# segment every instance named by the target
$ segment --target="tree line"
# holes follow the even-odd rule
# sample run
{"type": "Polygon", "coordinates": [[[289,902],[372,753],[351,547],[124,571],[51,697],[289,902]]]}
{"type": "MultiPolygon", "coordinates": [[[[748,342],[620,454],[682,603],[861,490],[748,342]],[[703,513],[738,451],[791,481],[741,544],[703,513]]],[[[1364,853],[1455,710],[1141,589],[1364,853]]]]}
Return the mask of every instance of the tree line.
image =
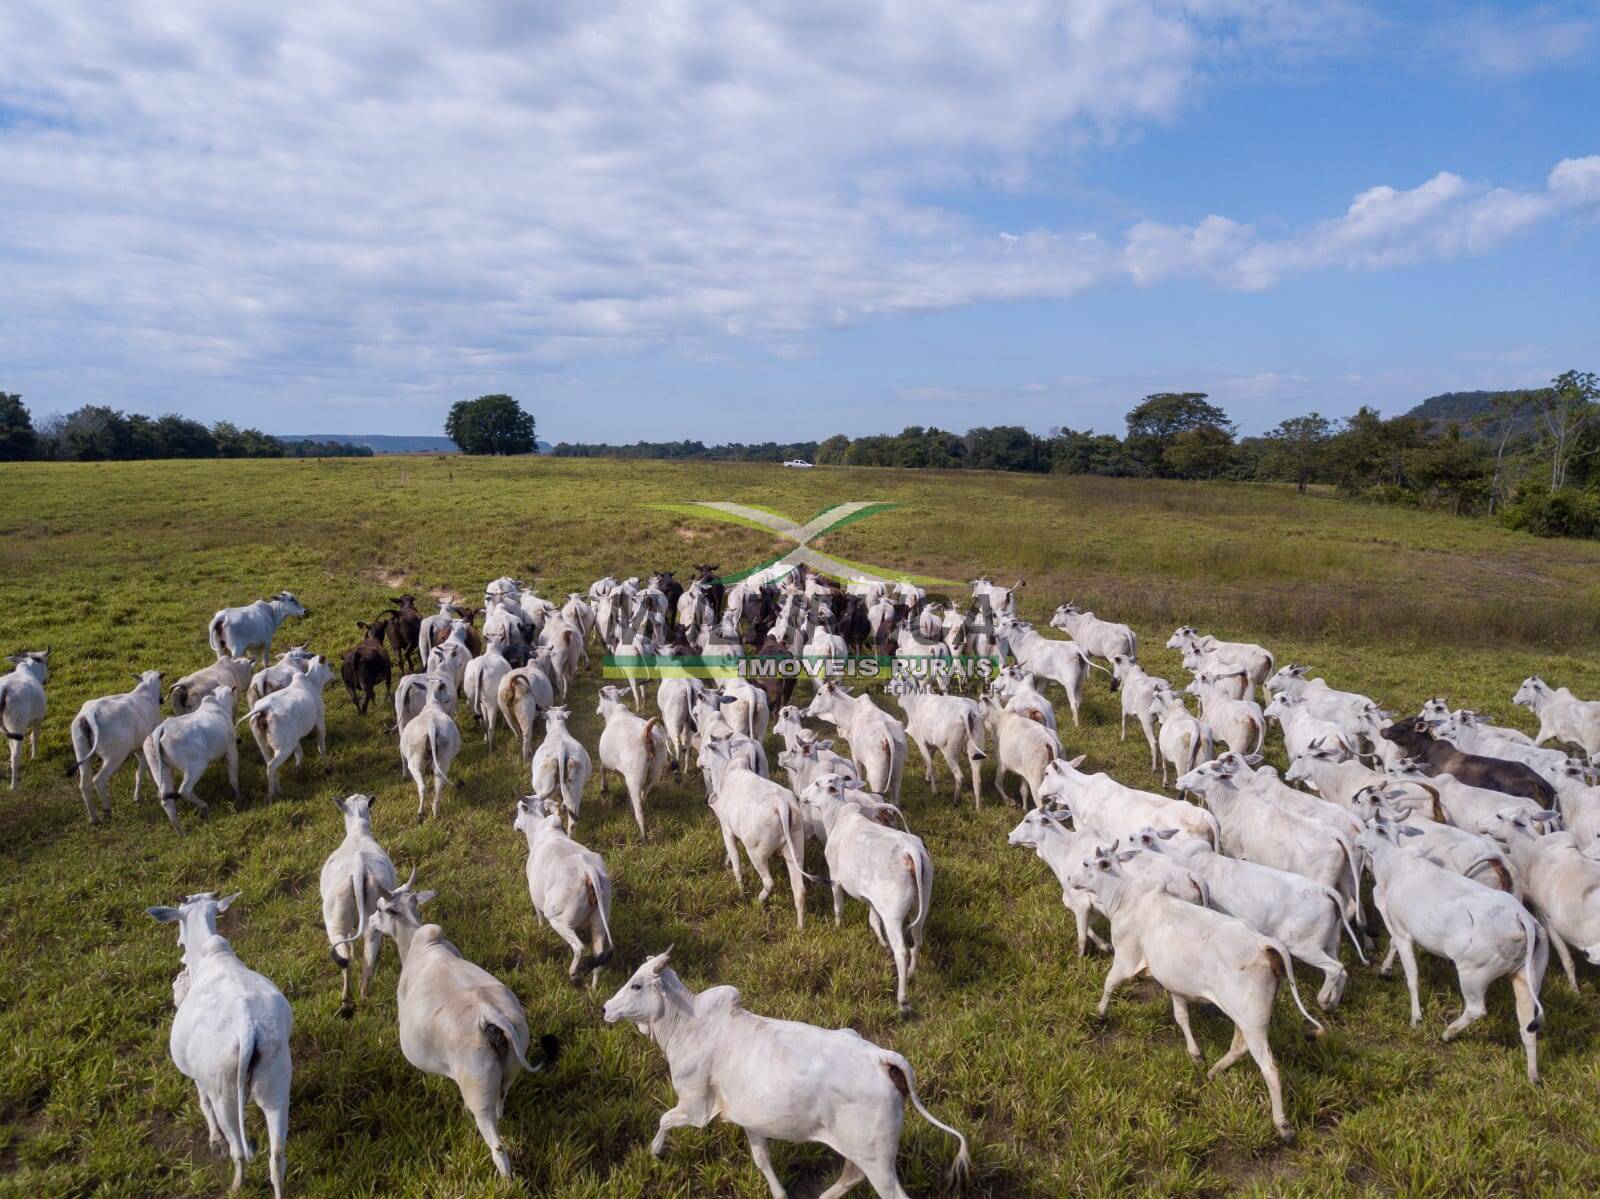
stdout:
{"type": "Polygon", "coordinates": [[[1490,394],[1472,403],[1458,420],[1436,421],[1414,414],[1385,417],[1369,406],[1337,421],[1314,412],[1285,419],[1263,435],[1241,436],[1225,411],[1201,392],[1167,392],[1146,396],[1126,414],[1124,436],[1055,427],[1042,437],[1020,426],[976,427],[961,433],[917,425],[900,432],[852,438],[839,434],[818,442],[707,445],[696,440],[625,445],[559,443],[555,456],[690,459],[771,463],[799,457],[823,465],[989,470],[1158,478],[1294,483],[1301,491],[1320,485],[1369,501],[1499,517],[1510,526],[1547,536],[1600,536],[1600,386],[1593,372],[1568,371],[1543,388],[1490,394]]]}
{"type": "Polygon", "coordinates": [[[0,460],[104,461],[183,458],[303,458],[372,456],[371,448],[335,441],[284,441],[253,428],[242,428],[223,420],[209,425],[174,414],[152,417],[89,404],[67,413],[48,416],[36,427],[20,395],[0,391],[0,460]]]}

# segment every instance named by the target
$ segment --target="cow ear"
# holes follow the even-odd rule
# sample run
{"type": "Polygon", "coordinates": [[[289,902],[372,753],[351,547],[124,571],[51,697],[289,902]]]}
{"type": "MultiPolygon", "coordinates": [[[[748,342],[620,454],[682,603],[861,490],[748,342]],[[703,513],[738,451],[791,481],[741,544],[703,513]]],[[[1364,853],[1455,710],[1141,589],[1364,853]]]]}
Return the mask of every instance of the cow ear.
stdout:
{"type": "Polygon", "coordinates": [[[1119,861],[1126,862],[1137,856],[1138,850],[1131,849],[1123,851],[1116,856],[1119,861]]]}
{"type": "Polygon", "coordinates": [[[1068,765],[1076,769],[1078,767],[1086,760],[1086,754],[1081,754],[1076,757],[1068,761],[1068,765]]]}
{"type": "Polygon", "coordinates": [[[167,906],[151,906],[146,909],[147,914],[157,921],[163,923],[171,923],[176,922],[182,917],[179,909],[167,906]]]}
{"type": "Polygon", "coordinates": [[[437,892],[432,890],[428,890],[416,893],[416,903],[419,908],[437,897],[437,892]]]}
{"type": "Polygon", "coordinates": [[[219,914],[226,911],[242,895],[242,891],[233,893],[223,898],[217,902],[217,911],[219,914]]]}

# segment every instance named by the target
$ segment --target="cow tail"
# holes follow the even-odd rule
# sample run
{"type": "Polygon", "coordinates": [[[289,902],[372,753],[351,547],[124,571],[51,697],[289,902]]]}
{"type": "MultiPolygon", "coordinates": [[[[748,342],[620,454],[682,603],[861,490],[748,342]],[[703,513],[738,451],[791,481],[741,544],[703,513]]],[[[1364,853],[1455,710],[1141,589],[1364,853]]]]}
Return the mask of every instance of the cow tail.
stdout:
{"type": "Polygon", "coordinates": [[[610,961],[614,952],[614,942],[602,900],[599,880],[591,867],[586,866],[583,880],[587,898],[592,905],[599,920],[605,937],[605,949],[597,955],[588,953],[579,961],[577,969],[578,974],[603,967],[610,961]]]}
{"type": "Polygon", "coordinates": [[[98,729],[87,716],[79,715],[72,722],[71,731],[74,753],[82,752],[82,757],[69,763],[63,775],[69,778],[90,763],[98,748],[98,729]],[[80,732],[88,743],[87,749],[79,751],[78,744],[80,732]]]}
{"type": "Polygon", "coordinates": [[[226,644],[223,632],[224,620],[224,615],[219,612],[208,627],[208,644],[219,657],[232,652],[226,644]]]}
{"type": "Polygon", "coordinates": [[[1534,1017],[1525,1030],[1532,1033],[1538,1032],[1542,1024],[1544,1010],[1538,996],[1533,969],[1538,939],[1545,932],[1537,920],[1524,910],[1519,915],[1524,928],[1526,943],[1524,969],[1525,977],[1534,1006],[1534,1017]]]}
{"type": "Polygon", "coordinates": [[[651,717],[646,722],[643,732],[644,748],[647,765],[647,776],[654,776],[657,752],[653,734],[655,729],[661,726],[661,719],[657,717],[651,717]]]}
{"type": "MultiPolygon", "coordinates": [[[[1289,985],[1294,1003],[1302,1015],[1313,1027],[1319,1036],[1325,1032],[1325,1028],[1304,1006],[1295,981],[1291,957],[1285,946],[1275,939],[1265,937],[1269,946],[1269,953],[1274,953],[1282,959],[1283,974],[1289,985]]],[[[1277,974],[1277,967],[1275,962],[1272,970],[1277,974]]]]}
{"type": "Polygon", "coordinates": [[[1367,964],[1360,942],[1351,925],[1347,915],[1342,897],[1333,888],[1324,888],[1325,895],[1333,904],[1345,932],[1350,939],[1361,964],[1367,964]]]}
{"type": "Polygon", "coordinates": [[[431,773],[449,786],[451,782],[441,769],[440,765],[436,739],[436,728],[430,723],[427,734],[427,742],[431,765],[431,773]]]}
{"type": "Polygon", "coordinates": [[[247,1021],[240,1035],[238,1064],[236,1078],[237,1119],[243,1160],[248,1163],[253,1157],[246,1124],[246,1104],[255,1055],[255,1029],[253,1024],[247,1021]]]}
{"type": "Polygon", "coordinates": [[[882,1060],[892,1083],[902,1096],[910,1100],[917,1112],[932,1125],[957,1139],[958,1151],[948,1174],[950,1182],[967,1174],[971,1167],[971,1157],[967,1140],[961,1132],[937,1119],[926,1109],[916,1091],[914,1073],[907,1059],[899,1054],[885,1051],[882,1060]]]}
{"type": "Polygon", "coordinates": [[[966,713],[965,721],[969,746],[974,747],[969,753],[969,758],[973,760],[982,760],[987,756],[984,750],[985,734],[981,715],[976,708],[969,708],[966,713]]]}
{"type": "Polygon", "coordinates": [[[1265,720],[1259,711],[1251,712],[1251,719],[1256,729],[1256,743],[1250,754],[1259,755],[1263,751],[1266,734],[1265,720]]]}
{"type": "Polygon", "coordinates": [[[921,869],[921,864],[914,855],[908,852],[905,859],[917,893],[917,911],[915,926],[920,928],[925,922],[929,913],[930,897],[928,891],[928,884],[921,869]]]}
{"type": "Polygon", "coordinates": [[[538,1056],[538,1065],[531,1064],[520,1044],[512,1023],[502,1014],[492,1009],[479,1017],[479,1026],[489,1044],[503,1061],[508,1049],[526,1072],[537,1073],[555,1062],[559,1054],[559,1040],[548,1033],[540,1038],[541,1052],[538,1056]]]}
{"type": "Polygon", "coordinates": [[[351,958],[341,958],[338,951],[340,946],[354,943],[360,941],[367,931],[367,914],[365,906],[365,890],[367,879],[364,858],[358,855],[352,875],[352,888],[358,916],[358,924],[355,933],[350,937],[330,947],[330,953],[336,965],[342,970],[349,966],[351,958]]]}

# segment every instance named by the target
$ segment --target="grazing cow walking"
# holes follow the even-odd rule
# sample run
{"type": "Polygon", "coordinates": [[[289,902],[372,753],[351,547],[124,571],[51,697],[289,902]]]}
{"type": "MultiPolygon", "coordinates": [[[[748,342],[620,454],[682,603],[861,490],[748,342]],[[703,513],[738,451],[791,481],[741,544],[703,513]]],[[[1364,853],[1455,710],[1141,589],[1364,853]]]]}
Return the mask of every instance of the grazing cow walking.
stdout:
{"type": "Polygon", "coordinates": [[[246,606],[221,609],[216,612],[208,626],[208,642],[218,656],[259,656],[260,665],[265,668],[276,630],[290,617],[307,617],[309,613],[290,591],[283,591],[268,599],[262,599],[246,606]]]}
{"type": "Polygon", "coordinates": [[[312,659],[305,673],[296,676],[286,688],[263,697],[238,723],[247,723],[262,755],[266,767],[268,799],[279,793],[278,774],[284,764],[292,755],[298,767],[303,761],[302,740],[316,732],[319,755],[326,754],[326,715],[323,693],[332,676],[326,661],[319,656],[312,659]]]}
{"type": "Polygon", "coordinates": [[[1441,1038],[1448,1043],[1486,1013],[1485,994],[1492,981],[1510,974],[1529,1082],[1538,1085],[1536,1038],[1544,1013],[1538,997],[1550,950],[1543,928],[1521,904],[1506,893],[1489,889],[1401,847],[1406,829],[1381,820],[1370,823],[1360,842],[1370,859],[1374,881],[1374,901],[1398,951],[1406,978],[1412,1028],[1422,1022],[1415,945],[1455,963],[1464,1001],[1464,1012],[1446,1028],[1441,1038]]]}
{"type": "Polygon", "coordinates": [[[641,837],[647,837],[643,812],[644,802],[653,788],[661,781],[669,757],[666,737],[658,717],[643,719],[625,709],[618,687],[608,686],[600,690],[597,712],[606,722],[599,740],[600,790],[602,795],[607,794],[607,770],[620,774],[625,785],[641,837]]]}
{"type": "Polygon", "coordinates": [[[768,1141],[817,1142],[832,1148],[845,1159],[844,1170],[823,1199],[837,1199],[865,1178],[882,1199],[910,1199],[898,1179],[896,1164],[906,1099],[933,1125],[957,1139],[959,1148],[950,1173],[952,1181],[970,1170],[970,1154],[965,1136],[928,1113],[916,1091],[913,1069],[903,1056],[880,1048],[850,1029],[826,1030],[810,1025],[758,1016],[743,1007],[736,989],[724,985],[695,994],[669,968],[671,949],[647,960],[603,1007],[606,1023],[635,1023],[666,1055],[677,1099],[675,1106],[662,1115],[650,1152],[660,1157],[669,1131],[682,1127],[701,1128],[720,1117],[745,1129],[752,1155],[775,1199],[787,1195],[773,1168],[768,1141]]]}
{"type": "Polygon", "coordinates": [[[20,777],[21,743],[26,736],[30,743],[30,758],[37,757],[37,734],[47,710],[47,701],[44,686],[49,679],[49,647],[42,651],[26,651],[6,657],[14,669],[0,677],[0,728],[9,742],[10,766],[10,789],[15,790],[20,777]]]}
{"type": "Polygon", "coordinates": [[[1190,1028],[1189,1003],[1197,999],[1215,1005],[1236,1025],[1230,1049],[1211,1068],[1207,1077],[1216,1077],[1249,1051],[1261,1071],[1268,1090],[1274,1126],[1284,1142],[1295,1139],[1283,1107],[1281,1080],[1267,1034],[1280,981],[1286,979],[1296,1006],[1319,1034],[1323,1026],[1305,1009],[1295,985],[1290,953],[1278,940],[1260,934],[1240,920],[1182,901],[1156,888],[1135,883],[1122,870],[1121,859],[1139,851],[1099,851],[1083,862],[1079,883],[1093,889],[1111,921],[1113,958],[1096,1012],[1104,1018],[1115,988],[1145,970],[1171,995],[1174,1017],[1191,1058],[1200,1063],[1203,1056],[1190,1028]]]}
{"type": "Polygon", "coordinates": [[[914,834],[885,826],[852,802],[854,792],[841,777],[827,774],[808,787],[800,800],[824,827],[826,835],[824,850],[831,882],[836,926],[842,922],[844,894],[867,903],[871,929],[881,944],[890,950],[896,967],[896,998],[902,1018],[911,1014],[907,988],[919,962],[931,900],[934,866],[923,841],[914,834]]]}
{"type": "Polygon", "coordinates": [[[332,801],[343,817],[346,836],[324,862],[319,880],[325,930],[330,946],[330,955],[342,974],[340,1017],[349,1018],[355,1012],[351,996],[351,978],[355,954],[353,949],[341,958],[339,948],[362,941],[363,962],[358,995],[365,1002],[381,946],[381,936],[369,921],[382,891],[395,888],[395,871],[391,860],[374,836],[371,824],[372,797],[360,793],[332,801]]]}
{"type": "Polygon", "coordinates": [[[232,686],[222,686],[208,693],[194,710],[166,719],[145,738],[142,750],[148,770],[173,829],[181,834],[176,802],[180,797],[199,810],[203,817],[210,807],[195,794],[195,788],[208,767],[219,758],[226,758],[229,781],[236,803],[240,801],[237,738],[233,721],[234,693],[232,686]]]}
{"type": "Polygon", "coordinates": [[[265,1116],[269,1141],[269,1168],[275,1199],[283,1197],[292,1066],[290,1048],[293,1012],[279,988],[243,964],[228,941],[217,933],[216,917],[228,909],[239,894],[217,899],[211,892],[188,896],[178,907],[152,906],[146,912],[160,923],[176,923],[184,968],[172,985],[176,1011],[169,1039],[169,1053],[178,1070],[195,1083],[212,1147],[225,1143],[234,1165],[233,1191],[242,1186],[244,1167],[254,1156],[246,1128],[246,1101],[251,1097],[265,1116]]]}
{"type": "Polygon", "coordinates": [[[417,911],[436,895],[431,891],[414,891],[415,870],[406,884],[380,896],[373,922],[380,932],[395,941],[401,960],[397,999],[400,1045],[408,1063],[425,1073],[449,1077],[456,1083],[501,1176],[510,1177],[510,1159],[498,1132],[506,1096],[520,1072],[536,1073],[556,1061],[560,1043],[550,1034],[540,1037],[541,1052],[530,1061],[528,1054],[530,1035],[523,1009],[512,991],[488,972],[465,959],[436,924],[422,924],[417,911]]]}
{"type": "Polygon", "coordinates": [[[78,774],[80,789],[91,825],[98,822],[92,796],[97,795],[104,818],[111,817],[110,780],[131,755],[135,765],[134,802],[139,800],[141,780],[147,769],[138,748],[160,722],[161,687],[162,673],[152,670],[137,676],[139,683],[129,692],[86,701],[70,725],[74,759],[66,767],[66,776],[78,774]],[[100,770],[93,772],[89,769],[94,758],[100,758],[100,770]]]}
{"type": "Polygon", "coordinates": [[[526,870],[530,896],[536,916],[546,922],[574,951],[568,977],[575,984],[588,972],[591,990],[597,987],[600,970],[611,958],[615,949],[609,923],[613,887],[602,857],[572,839],[562,826],[560,806],[531,796],[519,800],[513,827],[525,834],[528,850],[526,870]],[[580,930],[588,934],[587,952],[580,930]]]}

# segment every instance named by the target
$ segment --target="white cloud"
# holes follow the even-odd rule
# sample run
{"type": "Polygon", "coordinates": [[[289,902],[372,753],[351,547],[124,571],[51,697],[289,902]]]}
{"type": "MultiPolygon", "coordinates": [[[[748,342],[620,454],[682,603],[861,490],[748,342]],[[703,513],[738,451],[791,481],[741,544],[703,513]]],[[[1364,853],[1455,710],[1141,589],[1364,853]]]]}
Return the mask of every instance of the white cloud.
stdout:
{"type": "Polygon", "coordinates": [[[1521,191],[1472,183],[1445,171],[1411,189],[1376,186],[1357,195],[1344,214],[1275,240],[1261,237],[1253,228],[1213,214],[1191,227],[1141,223],[1129,230],[1122,257],[1130,278],[1145,285],[1173,277],[1203,278],[1220,285],[1248,290],[1268,289],[1291,275],[1326,269],[1375,270],[1490,250],[1542,220],[1600,205],[1600,156],[1563,160],[1551,171],[1543,191],[1521,191]]]}
{"type": "Polygon", "coordinates": [[[795,357],[812,331],[908,312],[1077,294],[1096,287],[1193,275],[1232,287],[1265,287],[1292,273],[1335,267],[1363,269],[1482,250],[1535,221],[1597,201],[1600,167],[1592,159],[1563,162],[1543,192],[1497,191],[1444,174],[1412,191],[1369,190],[1343,216],[1274,242],[1237,220],[1210,216],[1193,227],[1140,224],[1129,230],[990,230],[924,196],[1017,186],[1039,161],[1172,120],[1213,77],[1346,44],[1363,19],[1347,5],[1267,0],[1084,0],[976,5],[967,0],[597,3],[538,12],[497,0],[374,9],[292,0],[244,13],[192,0],[132,4],[113,18],[86,0],[14,0],[0,8],[0,347],[10,385],[64,397],[252,415],[274,425],[269,404],[297,395],[354,404],[433,402],[466,389],[665,345],[692,356],[731,336],[795,357]]]}
{"type": "Polygon", "coordinates": [[[1593,3],[1586,0],[1568,3],[1517,7],[1515,12],[1498,12],[1485,8],[1467,10],[1438,27],[1433,38],[1475,74],[1496,79],[1509,79],[1549,68],[1581,63],[1590,53],[1600,35],[1600,21],[1593,3]]]}

